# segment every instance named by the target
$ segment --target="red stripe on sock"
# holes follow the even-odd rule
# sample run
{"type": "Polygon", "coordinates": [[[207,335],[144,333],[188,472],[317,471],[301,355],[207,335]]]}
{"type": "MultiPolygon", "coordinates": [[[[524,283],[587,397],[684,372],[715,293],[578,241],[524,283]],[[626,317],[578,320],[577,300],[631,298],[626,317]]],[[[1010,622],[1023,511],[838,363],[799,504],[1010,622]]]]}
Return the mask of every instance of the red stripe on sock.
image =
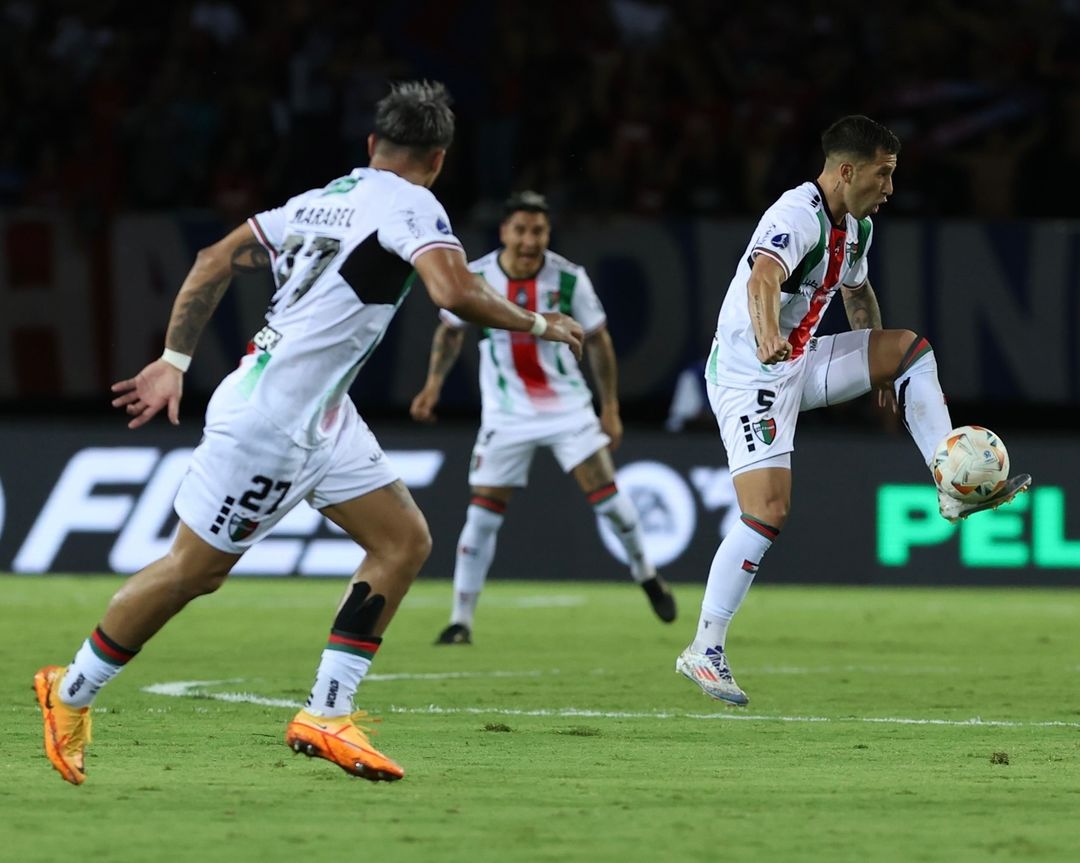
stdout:
{"type": "Polygon", "coordinates": [[[779,534],[779,529],[773,527],[744,514],[740,516],[742,522],[751,529],[763,536],[774,541],[779,534]]]}
{"type": "Polygon", "coordinates": [[[491,498],[477,495],[471,496],[470,504],[478,506],[500,515],[504,514],[507,507],[507,503],[491,498]]]}
{"type": "Polygon", "coordinates": [[[354,648],[368,653],[373,654],[379,649],[380,642],[374,642],[369,640],[349,638],[332,632],[328,639],[328,643],[337,644],[354,648]]]}
{"type": "Polygon", "coordinates": [[[596,505],[612,497],[619,492],[615,483],[611,483],[595,490],[586,495],[588,502],[592,505],[596,505]]]}
{"type": "Polygon", "coordinates": [[[135,654],[135,652],[127,651],[114,644],[109,643],[100,631],[100,629],[95,629],[90,636],[99,652],[103,653],[110,658],[116,660],[116,664],[126,664],[135,654]]]}

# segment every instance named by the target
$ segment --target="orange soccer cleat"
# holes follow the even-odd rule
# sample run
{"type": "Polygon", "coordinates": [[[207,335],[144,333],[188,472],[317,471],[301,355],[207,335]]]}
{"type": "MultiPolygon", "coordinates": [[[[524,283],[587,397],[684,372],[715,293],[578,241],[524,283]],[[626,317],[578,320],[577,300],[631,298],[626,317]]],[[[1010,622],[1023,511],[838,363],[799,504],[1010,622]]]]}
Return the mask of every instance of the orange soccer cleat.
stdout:
{"type": "Polygon", "coordinates": [[[372,781],[392,781],[404,777],[404,769],[371,745],[366,732],[370,730],[356,724],[356,720],[367,717],[366,711],[358,711],[348,716],[330,717],[318,717],[302,709],[288,725],[286,732],[286,743],[296,752],[312,757],[321,757],[336,764],[348,773],[372,781]]]}
{"type": "Polygon", "coordinates": [[[84,750],[91,740],[91,719],[89,707],[75,708],[66,705],[59,699],[57,691],[63,679],[66,669],[60,666],[45,666],[34,675],[34,688],[44,721],[44,737],[46,754],[52,765],[66,781],[79,786],[87,779],[84,760],[84,750]]]}

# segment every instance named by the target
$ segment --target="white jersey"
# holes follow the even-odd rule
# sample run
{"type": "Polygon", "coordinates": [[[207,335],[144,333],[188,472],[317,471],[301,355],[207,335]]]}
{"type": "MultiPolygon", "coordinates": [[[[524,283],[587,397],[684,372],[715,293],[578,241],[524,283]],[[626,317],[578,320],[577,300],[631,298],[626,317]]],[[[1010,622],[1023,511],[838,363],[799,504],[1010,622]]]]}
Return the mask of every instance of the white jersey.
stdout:
{"type": "Polygon", "coordinates": [[[807,182],[783,194],[763,215],[729,286],[718,317],[716,333],[706,368],[705,378],[712,384],[749,388],[757,387],[764,380],[775,380],[793,373],[806,351],[828,305],[840,286],[857,287],[867,279],[867,254],[872,238],[872,221],[868,218],[858,220],[848,213],[838,227],[829,212],[822,192],[815,182],[807,182]],[[748,309],[747,286],[755,257],[764,253],[783,266],[779,317],[780,333],[792,344],[791,360],[764,366],[756,357],[757,344],[748,309]]]}
{"type": "MultiPolygon", "coordinates": [[[[484,328],[479,344],[482,420],[485,426],[591,408],[592,396],[581,370],[570,349],[564,344],[543,340],[526,333],[484,328]]],[[[523,308],[538,312],[561,312],[578,320],[587,335],[600,329],[606,322],[605,313],[589,277],[583,268],[550,251],[545,252],[543,265],[535,275],[521,279],[509,277],[499,264],[499,249],[469,264],[470,270],[482,276],[496,292],[523,308]]],[[[450,326],[461,329],[466,323],[444,309],[439,316],[450,326]]]]}
{"type": "Polygon", "coordinates": [[[282,207],[257,214],[247,222],[270,254],[276,289],[266,313],[266,325],[253,338],[246,357],[218,388],[238,394],[301,447],[317,447],[334,438],[350,385],[380,340],[415,279],[413,264],[420,254],[435,247],[462,248],[451,230],[445,210],[429,190],[386,171],[360,167],[324,187],[294,196],[282,207]]]}

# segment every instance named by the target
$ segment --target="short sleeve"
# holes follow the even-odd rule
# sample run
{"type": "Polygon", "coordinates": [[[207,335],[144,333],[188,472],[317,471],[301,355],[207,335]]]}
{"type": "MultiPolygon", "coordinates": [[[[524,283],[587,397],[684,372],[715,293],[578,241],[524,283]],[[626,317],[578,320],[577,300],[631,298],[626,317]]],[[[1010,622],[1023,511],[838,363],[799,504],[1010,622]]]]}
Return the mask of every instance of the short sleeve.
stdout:
{"type": "Polygon", "coordinates": [[[250,217],[247,221],[259,242],[275,257],[284,242],[288,217],[287,216],[288,205],[261,212],[250,217]]]}
{"type": "Polygon", "coordinates": [[[759,255],[766,255],[777,261],[783,267],[785,280],[794,272],[804,257],[817,245],[821,238],[821,226],[813,211],[794,207],[775,207],[767,211],[758,226],[750,253],[751,263],[759,255]]]}
{"type": "Polygon", "coordinates": [[[435,248],[453,248],[464,252],[462,244],[454,235],[446,211],[430,192],[417,186],[414,193],[399,196],[397,204],[386,221],[378,230],[379,241],[382,246],[413,265],[422,253],[435,248]]]}
{"type": "Polygon", "coordinates": [[[844,279],[844,286],[853,288],[861,285],[868,279],[868,254],[872,240],[873,232],[871,219],[867,218],[859,222],[858,237],[859,247],[857,251],[858,257],[855,264],[844,279]]]}
{"type": "Polygon", "coordinates": [[[602,328],[606,322],[606,314],[589,277],[584,269],[579,269],[576,274],[563,273],[561,278],[574,277],[573,290],[570,306],[570,315],[580,324],[587,335],[602,328]]]}

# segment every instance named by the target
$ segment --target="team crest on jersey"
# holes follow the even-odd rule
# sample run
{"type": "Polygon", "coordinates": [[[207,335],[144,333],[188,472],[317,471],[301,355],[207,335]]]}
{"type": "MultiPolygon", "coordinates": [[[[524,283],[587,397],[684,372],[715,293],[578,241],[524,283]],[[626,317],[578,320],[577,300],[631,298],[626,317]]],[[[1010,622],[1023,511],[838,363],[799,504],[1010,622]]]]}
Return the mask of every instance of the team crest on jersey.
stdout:
{"type": "Polygon", "coordinates": [[[776,436],[776,421],[772,418],[766,418],[753,423],[752,428],[754,434],[764,445],[770,445],[774,440],[776,436]]]}
{"type": "Polygon", "coordinates": [[[524,287],[520,287],[515,295],[515,303],[522,307],[526,307],[528,304],[528,292],[524,287]]]}
{"type": "Polygon", "coordinates": [[[846,250],[848,267],[852,266],[859,255],[859,244],[857,240],[847,242],[846,250]]]}
{"type": "Polygon", "coordinates": [[[235,542],[241,541],[249,537],[254,533],[258,526],[258,522],[253,519],[241,516],[237,514],[233,514],[229,519],[228,525],[229,535],[231,539],[235,542]]]}
{"type": "Polygon", "coordinates": [[[552,290],[547,293],[547,302],[549,308],[558,308],[560,297],[560,292],[557,290],[552,290]]]}

